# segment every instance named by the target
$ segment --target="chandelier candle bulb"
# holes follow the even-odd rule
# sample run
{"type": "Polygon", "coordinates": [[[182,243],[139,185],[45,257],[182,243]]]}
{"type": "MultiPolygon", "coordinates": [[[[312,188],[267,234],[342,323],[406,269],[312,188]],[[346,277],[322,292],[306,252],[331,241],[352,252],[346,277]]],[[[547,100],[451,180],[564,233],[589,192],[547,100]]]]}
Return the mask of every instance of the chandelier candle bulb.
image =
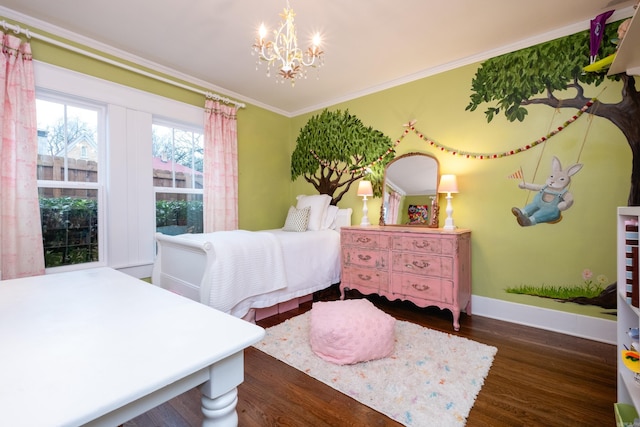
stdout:
{"type": "Polygon", "coordinates": [[[260,25],[259,32],[259,46],[263,46],[264,42],[264,40],[265,36],[266,38],[267,30],[263,23],[260,25]]]}

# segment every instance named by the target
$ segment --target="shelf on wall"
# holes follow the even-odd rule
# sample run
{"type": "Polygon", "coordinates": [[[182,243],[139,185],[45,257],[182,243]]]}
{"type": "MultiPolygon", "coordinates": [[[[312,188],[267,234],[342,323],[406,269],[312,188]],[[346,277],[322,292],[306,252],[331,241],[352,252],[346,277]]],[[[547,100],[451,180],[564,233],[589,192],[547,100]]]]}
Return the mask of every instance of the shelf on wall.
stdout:
{"type": "Polygon", "coordinates": [[[633,17],[630,25],[617,51],[616,56],[607,74],[611,75],[625,72],[630,75],[640,75],[640,19],[637,9],[633,17]]]}
{"type": "MultiPolygon", "coordinates": [[[[632,338],[628,335],[629,328],[638,328],[640,324],[640,309],[627,302],[627,258],[627,221],[640,221],[640,207],[619,207],[617,211],[618,216],[617,223],[617,308],[617,340],[618,358],[617,369],[618,373],[617,396],[619,402],[633,405],[636,409],[640,407],[640,384],[636,381],[634,373],[626,367],[621,359],[623,350],[631,348],[632,338]]],[[[634,273],[638,274],[638,266],[634,265],[634,273]]]]}

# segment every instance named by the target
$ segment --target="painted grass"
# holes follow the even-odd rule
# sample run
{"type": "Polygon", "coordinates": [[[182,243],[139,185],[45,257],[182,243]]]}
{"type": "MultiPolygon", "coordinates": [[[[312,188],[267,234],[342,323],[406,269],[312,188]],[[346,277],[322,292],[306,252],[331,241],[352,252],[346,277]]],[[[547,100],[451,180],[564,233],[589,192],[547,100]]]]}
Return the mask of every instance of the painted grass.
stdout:
{"type": "Polygon", "coordinates": [[[538,286],[522,285],[518,287],[512,287],[504,289],[508,293],[530,295],[534,296],[557,299],[566,299],[578,297],[587,297],[589,298],[598,296],[603,291],[603,287],[593,284],[586,285],[569,286],[560,286],[544,285],[538,286]]]}

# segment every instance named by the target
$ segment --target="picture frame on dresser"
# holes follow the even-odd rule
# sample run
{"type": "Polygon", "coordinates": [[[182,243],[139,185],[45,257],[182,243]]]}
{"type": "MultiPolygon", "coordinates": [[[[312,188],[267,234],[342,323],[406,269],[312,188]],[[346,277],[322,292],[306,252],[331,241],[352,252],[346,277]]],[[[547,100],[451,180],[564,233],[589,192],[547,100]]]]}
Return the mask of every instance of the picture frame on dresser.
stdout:
{"type": "Polygon", "coordinates": [[[434,306],[451,311],[453,318],[453,329],[458,332],[461,311],[471,316],[471,231],[466,229],[447,230],[431,228],[392,226],[354,226],[341,228],[341,281],[340,285],[341,299],[344,299],[348,290],[357,290],[364,295],[375,294],[385,297],[390,300],[402,300],[411,301],[419,307],[434,306]]]}

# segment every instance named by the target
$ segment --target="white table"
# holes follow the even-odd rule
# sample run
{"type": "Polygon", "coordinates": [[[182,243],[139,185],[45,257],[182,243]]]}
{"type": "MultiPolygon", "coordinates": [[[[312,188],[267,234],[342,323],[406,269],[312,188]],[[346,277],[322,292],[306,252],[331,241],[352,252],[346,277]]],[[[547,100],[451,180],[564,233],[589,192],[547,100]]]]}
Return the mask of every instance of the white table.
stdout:
{"type": "Polygon", "coordinates": [[[98,268],[28,278],[0,281],[0,426],[116,426],[194,387],[201,385],[204,426],[237,426],[237,387],[244,379],[244,349],[263,338],[264,329],[108,268],[98,268]]]}

